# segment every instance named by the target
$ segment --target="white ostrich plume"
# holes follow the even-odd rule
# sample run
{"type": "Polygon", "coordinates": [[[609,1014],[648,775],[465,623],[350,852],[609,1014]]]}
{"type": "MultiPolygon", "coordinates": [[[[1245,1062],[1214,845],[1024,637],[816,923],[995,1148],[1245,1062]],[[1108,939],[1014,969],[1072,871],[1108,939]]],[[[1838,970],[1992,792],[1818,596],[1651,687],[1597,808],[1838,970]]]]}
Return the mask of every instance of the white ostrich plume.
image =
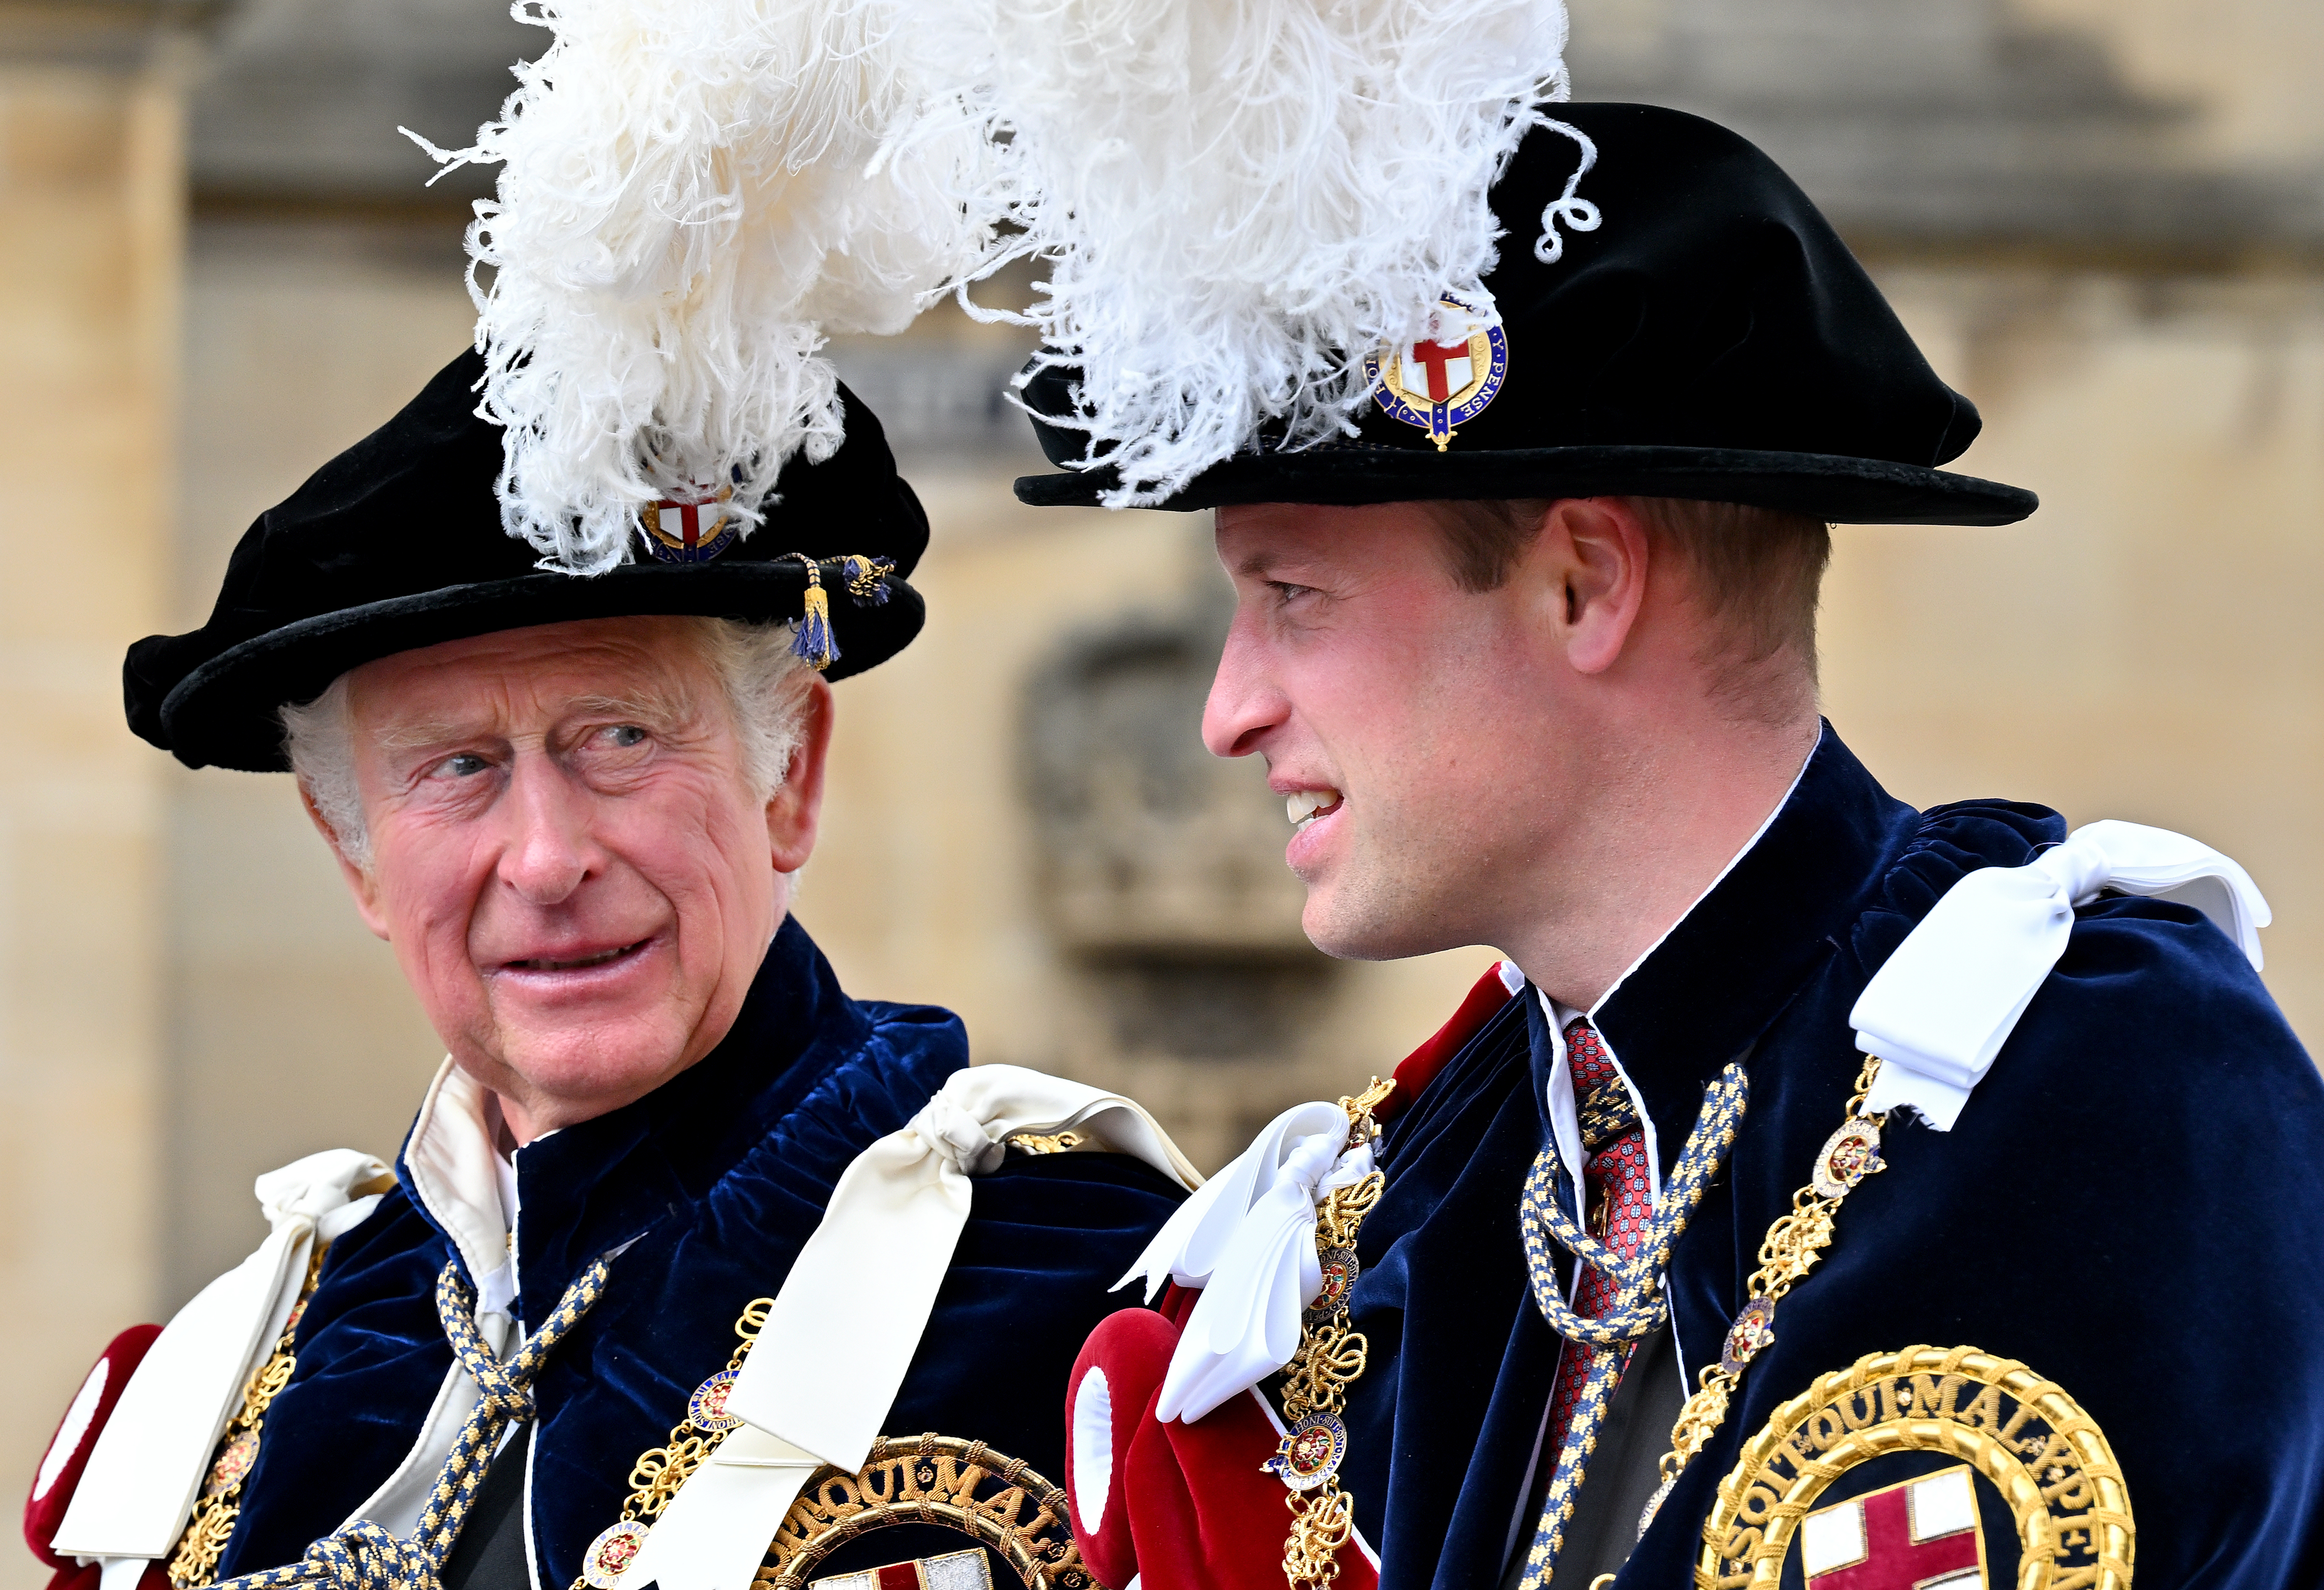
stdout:
{"type": "MultiPolygon", "coordinates": [[[[1048,282],[1029,314],[1057,364],[1078,365],[1092,461],[1118,466],[1114,507],[1158,501],[1273,427],[1282,448],[1307,447],[1352,430],[1351,411],[1368,396],[1362,358],[1381,345],[1414,338],[1446,292],[1475,302],[1499,236],[1486,190],[1546,104],[1565,97],[1565,13],[1560,0],[897,0],[915,12],[915,33],[952,33],[941,54],[983,62],[981,79],[950,97],[984,119],[1000,142],[995,192],[1023,233],[1005,253],[1046,259],[1048,282]]],[[[1567,222],[1587,230],[1596,217],[1568,209],[1567,222]]]]}
{"type": "Polygon", "coordinates": [[[994,155],[980,127],[957,119],[890,150],[882,143],[929,90],[885,0],[519,0],[514,14],[554,32],[545,54],[517,70],[521,86],[468,150],[429,152],[447,164],[500,162],[497,203],[480,203],[468,237],[479,347],[488,357],[480,412],[507,427],[500,495],[505,526],[543,553],[541,568],[597,574],[627,559],[641,506],[662,499],[701,501],[725,490],[744,534],[761,522],[779,467],[796,454],[825,459],[842,440],[835,371],[821,352],[826,333],[900,331],[929,292],[973,265],[987,237],[957,200],[994,155]]]}

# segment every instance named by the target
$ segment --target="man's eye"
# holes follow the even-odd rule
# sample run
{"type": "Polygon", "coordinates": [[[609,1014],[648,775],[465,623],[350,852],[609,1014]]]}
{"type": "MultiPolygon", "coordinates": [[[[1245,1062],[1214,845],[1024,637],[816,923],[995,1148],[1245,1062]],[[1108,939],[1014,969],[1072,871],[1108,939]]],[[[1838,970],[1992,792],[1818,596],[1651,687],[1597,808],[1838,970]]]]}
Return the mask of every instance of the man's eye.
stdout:
{"type": "Polygon", "coordinates": [[[444,760],[440,766],[442,772],[455,778],[466,778],[485,771],[490,764],[483,756],[474,753],[456,753],[444,760]]]}
{"type": "Polygon", "coordinates": [[[632,748],[641,744],[649,737],[646,730],[636,725],[617,725],[602,731],[602,736],[605,743],[616,748],[632,748]]]}

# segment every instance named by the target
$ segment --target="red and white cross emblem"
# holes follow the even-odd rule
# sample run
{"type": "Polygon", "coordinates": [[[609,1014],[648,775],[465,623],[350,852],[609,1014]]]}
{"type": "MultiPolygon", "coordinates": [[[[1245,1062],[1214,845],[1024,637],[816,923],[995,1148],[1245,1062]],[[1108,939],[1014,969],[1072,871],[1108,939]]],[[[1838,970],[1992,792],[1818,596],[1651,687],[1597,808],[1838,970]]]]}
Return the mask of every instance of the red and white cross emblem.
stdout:
{"type": "Polygon", "coordinates": [[[909,1560],[855,1573],[833,1576],[809,1581],[809,1590],[994,1590],[987,1557],[981,1548],[909,1560]]]}
{"type": "Polygon", "coordinates": [[[1471,384],[1475,376],[1468,338],[1450,343],[1425,341],[1406,346],[1402,359],[1407,383],[1413,371],[1425,373],[1426,399],[1433,403],[1443,403],[1471,384]]]}
{"type": "Polygon", "coordinates": [[[715,532],[724,514],[718,502],[682,503],[664,500],[655,504],[658,525],[664,535],[680,540],[684,548],[689,551],[697,550],[706,536],[715,532]]]}
{"type": "Polygon", "coordinates": [[[1987,1590],[1972,1471],[1964,1465],[1909,1481],[1809,1513],[1801,1521],[1799,1543],[1807,1590],[1987,1590]]]}

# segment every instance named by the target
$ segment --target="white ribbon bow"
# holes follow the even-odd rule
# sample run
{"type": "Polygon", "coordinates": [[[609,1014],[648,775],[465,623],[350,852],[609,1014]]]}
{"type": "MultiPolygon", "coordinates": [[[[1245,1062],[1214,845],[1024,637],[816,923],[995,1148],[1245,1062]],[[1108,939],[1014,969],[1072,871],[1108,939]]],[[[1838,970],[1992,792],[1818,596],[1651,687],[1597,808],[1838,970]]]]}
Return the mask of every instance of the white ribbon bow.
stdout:
{"type": "Polygon", "coordinates": [[[1880,1076],[1864,1107],[1874,1113],[1909,1105],[1938,1131],[1948,1131],[2068,944],[2075,910],[2107,890],[2176,901],[2203,911],[2258,967],[2264,963],[2257,931],[2272,920],[2268,905],[2246,871],[2235,861],[2191,838],[2163,829],[2111,820],[2086,825],[2024,866],[1972,871],[1952,886],[1873,977],[1849,1015],[1860,1049],[1883,1060],[1880,1076]]]}
{"type": "Polygon", "coordinates": [[[1192,1189],[1203,1180],[1151,1116],[1130,1099],[1025,1068],[994,1064],[956,1071],[905,1128],[874,1142],[850,1164],[785,1281],[728,1398],[727,1410],[743,1419],[676,1493],[621,1581],[624,1590],[658,1581],[660,1590],[745,1590],[798,1490],[818,1465],[861,1469],[907,1372],[973,1203],[969,1177],[997,1167],[1012,1135],[1075,1132],[1112,1150],[1132,1154],[1192,1189]]]}
{"type": "Polygon", "coordinates": [[[1300,1105],[1277,1117],[1244,1152],[1175,1211],[1116,1289],[1143,1277],[1149,1302],[1167,1280],[1203,1290],[1183,1328],[1158,1395],[1157,1419],[1195,1421],[1287,1364],[1298,1349],[1302,1312],[1320,1293],[1323,1279],[1314,1241],[1319,1206],[1330,1190],[1359,1181],[1373,1169],[1370,1142],[1348,1150],[1351,1118],[1335,1104],[1300,1105]]]}
{"type": "Polygon", "coordinates": [[[303,1285],[312,1248],[355,1227],[377,1206],[382,1182],[392,1182],[389,1167],[370,1154],[342,1149],[316,1153],[257,1179],[254,1191],[271,1225],[270,1235],[243,1263],[215,1280],[177,1313],[143,1358],[101,1433],[53,1545],[58,1553],[105,1562],[107,1585],[171,1552],[226,1424],[240,1404],[250,1375],[279,1338],[303,1285]]]}

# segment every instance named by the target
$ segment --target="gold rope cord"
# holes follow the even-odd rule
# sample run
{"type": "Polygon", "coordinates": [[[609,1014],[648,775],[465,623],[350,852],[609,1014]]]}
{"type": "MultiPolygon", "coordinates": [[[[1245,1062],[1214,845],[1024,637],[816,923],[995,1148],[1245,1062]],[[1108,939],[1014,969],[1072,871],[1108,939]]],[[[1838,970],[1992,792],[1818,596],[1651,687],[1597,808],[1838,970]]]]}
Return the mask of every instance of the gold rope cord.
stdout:
{"type": "Polygon", "coordinates": [[[317,1286],[328,1243],[316,1243],[300,1292],[270,1357],[249,1379],[241,1407],[226,1425],[202,1489],[165,1571],[174,1590],[197,1590],[214,1582],[217,1562],[237,1522],[244,1480],[257,1459],[265,1412],[296,1371],[291,1344],[308,1302],[317,1286]]]}

